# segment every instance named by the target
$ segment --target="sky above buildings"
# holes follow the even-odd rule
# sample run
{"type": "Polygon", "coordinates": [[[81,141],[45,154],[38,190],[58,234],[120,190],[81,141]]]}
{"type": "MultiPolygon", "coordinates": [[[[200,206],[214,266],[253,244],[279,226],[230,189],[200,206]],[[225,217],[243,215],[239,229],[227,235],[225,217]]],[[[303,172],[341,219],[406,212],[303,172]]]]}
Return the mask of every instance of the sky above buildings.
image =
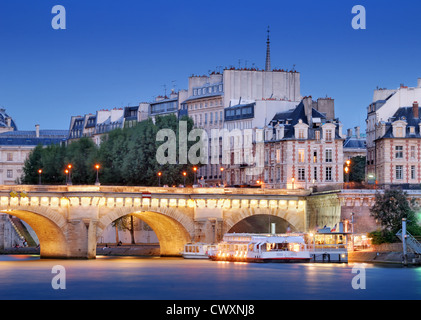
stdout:
{"type": "Polygon", "coordinates": [[[417,78],[421,76],[421,39],[418,35],[421,25],[421,4],[417,1],[363,0],[307,0],[303,1],[269,0],[157,1],[124,0],[120,1],[100,0],[81,1],[69,0],[40,1],[26,0],[0,0],[0,104],[16,122],[20,130],[33,130],[36,123],[43,129],[68,129],[71,116],[93,113],[97,110],[137,105],[141,102],[148,102],[172,89],[187,89],[189,75],[202,75],[228,67],[253,67],[265,69],[266,31],[270,25],[272,68],[296,70],[301,74],[301,96],[328,97],[335,99],[336,115],[344,125],[344,129],[360,126],[365,130],[366,108],[372,99],[373,91],[376,87],[394,89],[401,85],[416,86],[417,78]],[[363,5],[366,10],[366,30],[353,30],[351,23],[354,16],[351,11],[354,5],[363,5]],[[66,8],[66,30],[54,30],[50,23],[55,15],[50,12],[56,4],[66,8]]]}

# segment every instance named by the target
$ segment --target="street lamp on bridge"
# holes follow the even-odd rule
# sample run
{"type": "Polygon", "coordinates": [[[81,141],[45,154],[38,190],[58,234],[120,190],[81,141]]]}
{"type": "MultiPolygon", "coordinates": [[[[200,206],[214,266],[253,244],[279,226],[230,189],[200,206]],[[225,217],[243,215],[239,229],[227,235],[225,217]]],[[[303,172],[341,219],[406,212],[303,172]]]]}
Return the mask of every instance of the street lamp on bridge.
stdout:
{"type": "Polygon", "coordinates": [[[193,167],[194,175],[194,183],[196,186],[197,182],[197,167],[195,166],[193,167]]]}
{"type": "Polygon", "coordinates": [[[100,185],[99,178],[99,173],[100,165],[98,164],[95,165],[96,173],[96,180],[95,185],[100,185]]]}
{"type": "Polygon", "coordinates": [[[67,183],[68,185],[72,185],[71,174],[72,165],[70,164],[69,163],[67,167],[68,169],[67,168],[68,175],[68,179],[67,183]]]}
{"type": "Polygon", "coordinates": [[[162,172],[159,172],[157,173],[158,177],[159,187],[161,187],[161,180],[162,172]]]}
{"type": "Polygon", "coordinates": [[[41,185],[41,175],[43,171],[41,170],[43,169],[39,169],[38,171],[39,177],[38,184],[41,185]]]}
{"type": "Polygon", "coordinates": [[[184,180],[184,188],[186,185],[186,180],[187,172],[184,171],[182,174],[183,174],[184,180]]]}

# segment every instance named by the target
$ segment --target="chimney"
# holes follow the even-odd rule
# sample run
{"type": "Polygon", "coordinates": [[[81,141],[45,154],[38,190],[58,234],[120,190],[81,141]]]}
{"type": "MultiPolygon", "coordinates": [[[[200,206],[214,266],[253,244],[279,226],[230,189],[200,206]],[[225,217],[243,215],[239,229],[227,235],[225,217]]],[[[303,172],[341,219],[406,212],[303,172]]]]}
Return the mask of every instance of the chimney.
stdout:
{"type": "Polygon", "coordinates": [[[417,119],[419,118],[419,105],[417,101],[414,101],[413,106],[413,117],[417,119]]]}
{"type": "Polygon", "coordinates": [[[6,119],[7,128],[8,126],[10,129],[11,125],[11,119],[12,118],[8,117],[6,119]]]}
{"type": "Polygon", "coordinates": [[[421,88],[421,78],[418,78],[417,87],[420,88],[421,88]]]}
{"type": "Polygon", "coordinates": [[[352,129],[347,129],[347,137],[350,138],[352,137],[352,129]]]}
{"type": "Polygon", "coordinates": [[[40,127],[38,123],[36,126],[35,124],[36,130],[36,138],[39,138],[39,127],[40,127]]]}
{"type": "Polygon", "coordinates": [[[358,125],[356,128],[355,126],[355,130],[356,138],[359,139],[360,139],[360,128],[358,125]]]}

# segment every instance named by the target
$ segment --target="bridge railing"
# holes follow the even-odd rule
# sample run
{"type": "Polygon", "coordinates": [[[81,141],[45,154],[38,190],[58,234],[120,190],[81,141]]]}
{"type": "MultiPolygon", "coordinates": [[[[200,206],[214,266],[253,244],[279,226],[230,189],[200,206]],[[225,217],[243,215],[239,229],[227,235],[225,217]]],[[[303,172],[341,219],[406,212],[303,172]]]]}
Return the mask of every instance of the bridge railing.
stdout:
{"type": "Polygon", "coordinates": [[[233,194],[256,195],[260,194],[265,195],[290,195],[305,196],[311,194],[310,190],[275,189],[261,188],[262,189],[254,188],[194,188],[188,187],[184,188],[180,187],[154,187],[132,186],[105,186],[83,185],[0,185],[0,193],[21,192],[32,193],[56,193],[77,192],[122,193],[138,193],[142,194],[146,193],[157,194],[187,194],[191,195],[220,194],[233,194]]]}

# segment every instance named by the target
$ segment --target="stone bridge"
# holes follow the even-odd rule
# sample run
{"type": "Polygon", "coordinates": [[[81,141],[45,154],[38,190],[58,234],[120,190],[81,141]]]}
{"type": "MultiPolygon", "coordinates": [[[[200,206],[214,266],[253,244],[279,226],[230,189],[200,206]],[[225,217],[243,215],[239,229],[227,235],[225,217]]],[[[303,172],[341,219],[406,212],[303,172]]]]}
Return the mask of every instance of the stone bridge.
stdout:
{"type": "Polygon", "coordinates": [[[305,232],[313,229],[317,226],[334,226],[341,218],[340,200],[337,192],[316,193],[306,190],[294,190],[227,188],[176,188],[142,187],[92,186],[0,186],[0,212],[15,216],[29,224],[37,235],[40,242],[40,254],[42,258],[57,258],[90,259],[95,258],[97,242],[105,228],[115,220],[126,215],[134,215],[147,223],[157,235],[162,256],[180,255],[185,243],[195,241],[216,242],[237,223],[248,217],[256,215],[267,215],[279,217],[287,222],[293,231],[305,232]]]}

